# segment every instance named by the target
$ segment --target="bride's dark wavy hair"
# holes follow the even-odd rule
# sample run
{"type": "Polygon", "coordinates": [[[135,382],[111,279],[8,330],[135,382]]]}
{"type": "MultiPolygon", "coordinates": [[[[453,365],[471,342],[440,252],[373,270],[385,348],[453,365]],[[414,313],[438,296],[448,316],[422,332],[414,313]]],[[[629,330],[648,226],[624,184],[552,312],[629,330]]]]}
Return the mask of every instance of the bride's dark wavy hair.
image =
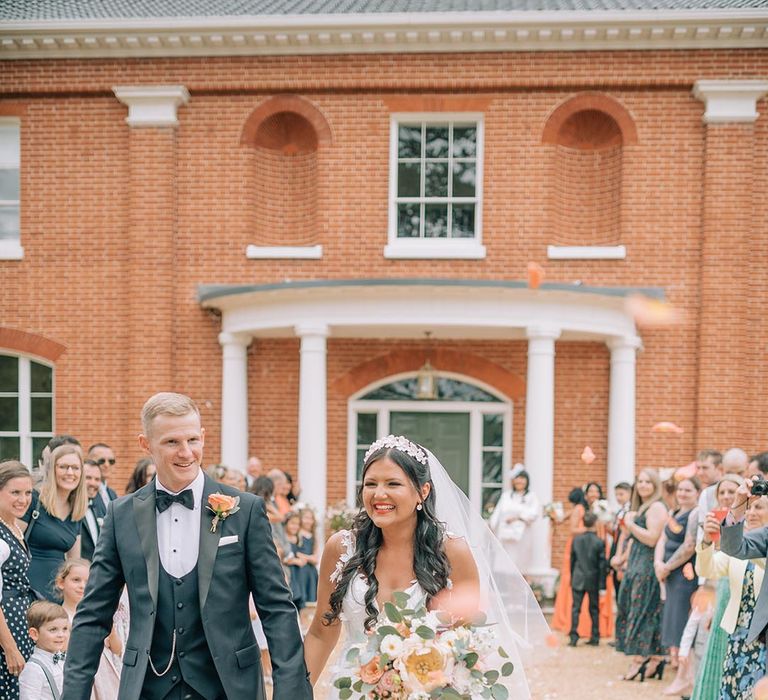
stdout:
{"type": "Polygon", "coordinates": [[[413,567],[417,582],[427,595],[427,603],[447,586],[450,573],[450,564],[444,547],[445,525],[437,519],[435,511],[435,493],[428,465],[422,464],[406,453],[394,448],[383,447],[370,455],[364,465],[358,495],[358,504],[361,508],[351,525],[355,538],[355,552],[343,567],[336,587],[329,598],[330,610],[324,615],[324,623],[328,626],[339,618],[344,598],[353,578],[358,571],[364,575],[369,585],[364,600],[366,613],[365,628],[370,630],[376,622],[379,612],[375,604],[379,586],[375,573],[377,555],[382,543],[382,532],[369,517],[362,503],[362,494],[365,475],[369,466],[386,456],[401,468],[418,491],[428,482],[431,486],[429,494],[422,504],[422,509],[416,511],[417,523],[414,535],[414,552],[413,567]]]}

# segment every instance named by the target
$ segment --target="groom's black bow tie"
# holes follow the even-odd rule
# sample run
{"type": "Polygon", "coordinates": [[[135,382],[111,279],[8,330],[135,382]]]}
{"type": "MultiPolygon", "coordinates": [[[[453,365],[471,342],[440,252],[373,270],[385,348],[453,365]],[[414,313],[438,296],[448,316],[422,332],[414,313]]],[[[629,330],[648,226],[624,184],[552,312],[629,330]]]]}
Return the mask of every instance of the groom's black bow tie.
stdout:
{"type": "Polygon", "coordinates": [[[162,513],[167,509],[175,502],[180,504],[191,510],[194,509],[194,497],[191,489],[187,489],[178,494],[174,495],[162,490],[156,490],[156,505],[158,512],[162,513]]]}

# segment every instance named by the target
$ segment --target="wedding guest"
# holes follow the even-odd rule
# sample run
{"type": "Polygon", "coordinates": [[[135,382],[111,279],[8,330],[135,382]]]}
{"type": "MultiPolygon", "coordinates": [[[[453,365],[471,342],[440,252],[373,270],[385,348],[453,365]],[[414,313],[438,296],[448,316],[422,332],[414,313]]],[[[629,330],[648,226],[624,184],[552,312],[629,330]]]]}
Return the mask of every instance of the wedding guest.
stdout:
{"type": "Polygon", "coordinates": [[[230,486],[240,491],[246,491],[246,482],[245,475],[237,469],[229,468],[224,478],[222,483],[230,486]]]}
{"type": "Polygon", "coordinates": [[[84,464],[84,476],[88,501],[88,508],[81,524],[81,557],[90,561],[93,557],[101,526],[106,513],[102,500],[99,496],[99,488],[102,482],[101,469],[95,460],[85,459],[84,464]]]}
{"type": "Polygon", "coordinates": [[[33,478],[40,481],[46,473],[50,465],[50,454],[55,448],[65,444],[70,444],[82,448],[81,444],[77,438],[71,435],[65,434],[60,434],[52,437],[42,451],[38,463],[36,472],[33,472],[33,478]]]}
{"type": "Polygon", "coordinates": [[[29,635],[35,643],[34,651],[19,677],[20,691],[19,700],[58,700],[63,690],[64,653],[69,636],[70,622],[64,609],[60,605],[47,601],[37,601],[31,605],[27,613],[29,635]]]}
{"type": "Polygon", "coordinates": [[[290,512],[286,517],[283,523],[286,541],[288,546],[283,555],[283,563],[288,566],[290,577],[290,588],[296,608],[300,611],[305,607],[304,592],[303,569],[306,565],[306,560],[300,556],[299,547],[299,533],[301,525],[300,515],[296,512],[290,512]]]}
{"type": "Polygon", "coordinates": [[[750,457],[750,459],[745,477],[749,478],[756,476],[765,479],[768,474],[768,452],[761,452],[750,457]]]}
{"type": "Polygon", "coordinates": [[[247,465],[246,474],[247,483],[249,488],[252,486],[258,477],[262,476],[263,468],[262,460],[255,456],[251,456],[248,461],[247,465]]]}
{"type": "Polygon", "coordinates": [[[671,667],[678,670],[676,681],[681,682],[684,670],[680,669],[678,661],[678,651],[683,632],[691,609],[691,599],[699,584],[693,568],[695,561],[695,554],[673,568],[666,563],[684,542],[689,519],[696,523],[699,517],[697,513],[700,485],[697,478],[693,477],[679,481],[676,492],[676,508],[672,511],[656,546],[654,567],[657,579],[664,586],[665,598],[663,609],[661,642],[663,647],[668,648],[671,667]]]}
{"type": "Polygon", "coordinates": [[[301,491],[298,474],[294,477],[289,472],[283,471],[284,474],[289,484],[289,488],[286,496],[292,507],[298,502],[301,491]]]}
{"type": "Polygon", "coordinates": [[[88,506],[86,484],[83,475],[83,456],[79,447],[68,443],[54,449],[50,456],[51,467],[32,495],[32,501],[23,519],[28,523],[26,535],[32,559],[29,571],[31,587],[50,600],[55,601],[52,587],[56,571],[65,558],[79,558],[81,522],[85,516],[88,506]]]}
{"type": "Polygon", "coordinates": [[[227,476],[229,471],[227,467],[223,465],[219,464],[210,465],[205,471],[207,475],[219,483],[226,483],[227,476]]]}
{"type": "Polygon", "coordinates": [[[109,486],[109,482],[116,464],[116,459],[114,451],[110,446],[105,443],[99,442],[90,446],[87,453],[87,457],[94,460],[102,468],[102,484],[100,488],[100,496],[103,502],[106,511],[109,501],[114,500],[118,497],[116,492],[109,486]]]}
{"type": "Polygon", "coordinates": [[[614,516],[611,532],[611,546],[609,552],[609,562],[611,562],[611,569],[614,588],[616,598],[618,598],[620,585],[624,572],[623,566],[615,567],[613,561],[617,554],[623,553],[627,543],[626,531],[623,527],[623,523],[624,517],[629,510],[632,490],[632,486],[626,482],[620,482],[614,486],[614,495],[618,508],[614,516]]]}
{"type": "Polygon", "coordinates": [[[567,633],[570,628],[570,617],[572,601],[570,574],[570,555],[573,539],[577,535],[585,531],[583,525],[583,517],[588,508],[583,490],[577,487],[571,490],[568,496],[568,501],[571,506],[568,517],[569,536],[566,542],[560,573],[559,586],[555,601],[554,612],[551,624],[552,629],[558,630],[567,633]]]}
{"type": "Polygon", "coordinates": [[[299,512],[300,518],[298,553],[306,562],[302,570],[303,598],[306,604],[314,604],[317,599],[318,569],[319,559],[319,544],[316,534],[316,519],[314,511],[310,508],[304,508],[299,512]]]}
{"type": "Polygon", "coordinates": [[[698,527],[695,533],[694,541],[688,543],[688,549],[693,550],[696,544],[700,543],[703,533],[703,527],[706,516],[716,505],[716,487],[724,473],[722,464],[723,456],[719,451],[712,449],[705,449],[698,452],[696,460],[697,468],[697,477],[703,487],[699,498],[698,509],[698,527]]]}
{"type": "MultiPolygon", "coordinates": [[[[705,522],[703,541],[698,550],[699,572],[709,578],[727,577],[729,581],[730,599],[720,625],[729,635],[722,671],[719,695],[720,700],[740,700],[751,697],[755,685],[766,673],[766,642],[761,628],[756,631],[753,622],[757,608],[758,595],[764,580],[765,558],[748,560],[729,555],[725,549],[731,549],[725,539],[727,531],[735,528],[745,529],[761,538],[765,527],[768,523],[768,497],[761,496],[752,500],[747,509],[745,522],[721,531],[721,520],[710,512],[705,522]],[[712,545],[713,535],[721,538],[721,552],[715,551],[712,545]]],[[[736,504],[745,485],[737,489],[736,504]]],[[[749,554],[760,554],[756,551],[749,554]]]]}
{"type": "Polygon", "coordinates": [[[154,478],[156,474],[156,465],[151,457],[145,457],[138,460],[130,477],[125,489],[125,494],[133,493],[144,486],[150,483],[154,478]]]}
{"type": "Polygon", "coordinates": [[[638,473],[631,502],[631,510],[625,515],[625,522],[631,541],[625,576],[621,586],[619,607],[621,615],[617,621],[616,640],[616,649],[633,658],[628,670],[622,679],[633,680],[639,677],[642,682],[646,676],[662,678],[664,669],[664,649],[661,642],[661,625],[662,605],[659,584],[654,571],[654,551],[667,519],[667,510],[662,499],[662,485],[658,474],[655,469],[645,468],[638,473]]]}
{"type": "Polygon", "coordinates": [[[272,469],[267,476],[273,481],[274,487],[274,494],[273,499],[278,511],[283,518],[291,511],[291,503],[287,495],[290,493],[291,485],[283,471],[278,469],[272,469]]]}
{"type": "Polygon", "coordinates": [[[595,646],[599,644],[600,633],[599,628],[599,604],[600,592],[605,590],[605,583],[607,572],[604,541],[596,535],[597,517],[593,512],[586,512],[583,518],[584,532],[575,536],[572,543],[570,559],[572,590],[573,599],[569,646],[576,646],[579,638],[578,629],[580,615],[585,594],[588,598],[589,613],[591,621],[591,634],[588,644],[595,646]]]}
{"type": "Polygon", "coordinates": [[[269,477],[263,476],[257,478],[251,490],[251,492],[263,499],[267,516],[270,523],[273,541],[278,551],[286,579],[289,580],[290,576],[288,567],[284,561],[284,556],[288,549],[283,523],[283,516],[278,510],[274,502],[274,481],[269,477]]]}
{"type": "MultiPolygon", "coordinates": [[[[66,560],[58,570],[55,582],[55,587],[62,600],[62,606],[66,612],[71,626],[74,619],[78,605],[82,601],[87,583],[90,575],[90,562],[82,559],[66,560]]],[[[123,651],[123,641],[118,633],[115,625],[105,640],[97,672],[94,678],[93,689],[90,700],[114,700],[117,696],[120,676],[113,662],[113,655],[121,658],[123,651]]]]}
{"type": "Polygon", "coordinates": [[[531,568],[533,554],[532,550],[533,540],[527,536],[529,528],[541,514],[541,506],[537,497],[530,489],[530,477],[521,464],[515,466],[510,479],[511,488],[503,490],[498,502],[489,520],[489,526],[522,573],[526,574],[531,568]]]}
{"type": "Polygon", "coordinates": [[[749,459],[745,451],[740,448],[733,447],[729,449],[723,454],[722,461],[723,473],[736,474],[744,476],[748,467],[749,459]]]}
{"type": "MultiPolygon", "coordinates": [[[[723,666],[728,643],[728,633],[723,629],[722,621],[730,599],[729,578],[709,579],[702,577],[709,584],[713,583],[715,587],[713,610],[705,649],[694,681],[692,700],[718,700],[723,666]]],[[[716,487],[716,505],[722,508],[730,508],[734,504],[737,489],[744,481],[739,475],[731,474],[722,477],[716,487]]],[[[700,556],[697,560],[697,573],[701,574],[700,556]]],[[[682,687],[681,694],[688,688],[682,687]]],[[[678,691],[677,686],[671,690],[678,691]]]]}
{"type": "Polygon", "coordinates": [[[32,478],[27,468],[18,461],[5,461],[0,463],[0,698],[17,698],[19,693],[18,676],[33,651],[33,642],[29,636],[26,615],[27,608],[35,599],[28,576],[29,562],[29,553],[20,524],[20,519],[31,503],[32,491],[32,478]]]}

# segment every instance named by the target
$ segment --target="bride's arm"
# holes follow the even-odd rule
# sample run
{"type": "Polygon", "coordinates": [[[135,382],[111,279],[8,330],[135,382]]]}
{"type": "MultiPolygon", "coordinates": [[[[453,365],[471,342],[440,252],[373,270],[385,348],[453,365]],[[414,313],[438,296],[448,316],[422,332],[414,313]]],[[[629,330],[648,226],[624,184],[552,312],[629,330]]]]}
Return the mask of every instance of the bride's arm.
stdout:
{"type": "Polygon", "coordinates": [[[334,534],[327,542],[323,552],[319,569],[319,576],[317,598],[317,605],[313,620],[304,640],[304,649],[305,661],[310,677],[311,685],[315,685],[327,662],[330,655],[338,641],[341,627],[339,620],[330,625],[324,624],[325,614],[330,611],[329,598],[334,589],[334,584],[329,579],[335,570],[343,549],[341,532],[334,534]]]}
{"type": "MultiPolygon", "coordinates": [[[[468,543],[463,537],[449,537],[445,541],[445,550],[451,567],[450,576],[452,586],[449,593],[449,606],[454,608],[454,614],[468,617],[480,609],[480,585],[478,569],[468,543]]],[[[443,600],[438,600],[438,607],[443,607],[445,603],[443,600]]]]}

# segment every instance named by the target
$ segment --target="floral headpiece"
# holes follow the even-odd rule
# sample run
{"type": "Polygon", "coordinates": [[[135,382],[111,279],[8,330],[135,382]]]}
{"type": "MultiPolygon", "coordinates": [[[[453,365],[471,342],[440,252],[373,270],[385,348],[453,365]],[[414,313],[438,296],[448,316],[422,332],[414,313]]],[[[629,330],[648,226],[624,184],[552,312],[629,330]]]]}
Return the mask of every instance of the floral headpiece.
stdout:
{"type": "Polygon", "coordinates": [[[364,457],[364,462],[367,462],[370,456],[374,453],[383,448],[396,449],[409,455],[422,464],[427,465],[428,461],[427,455],[420,447],[403,436],[388,435],[374,442],[367,451],[364,457]]]}

